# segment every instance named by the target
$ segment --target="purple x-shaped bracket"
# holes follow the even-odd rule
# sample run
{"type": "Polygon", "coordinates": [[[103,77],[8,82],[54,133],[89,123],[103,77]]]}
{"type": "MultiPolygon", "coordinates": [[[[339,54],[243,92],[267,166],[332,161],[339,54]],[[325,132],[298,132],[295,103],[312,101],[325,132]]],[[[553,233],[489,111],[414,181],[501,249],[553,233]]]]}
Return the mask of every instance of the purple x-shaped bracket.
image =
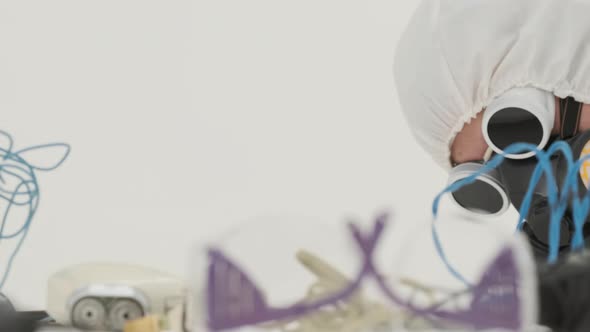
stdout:
{"type": "Polygon", "coordinates": [[[472,299],[468,309],[457,311],[447,311],[438,307],[420,308],[406,302],[387,285],[376,269],[373,260],[374,252],[384,229],[388,215],[383,215],[376,219],[372,232],[365,236],[355,224],[350,225],[351,232],[362,253],[363,265],[357,276],[347,287],[314,303],[297,303],[288,307],[278,308],[269,307],[266,302],[262,293],[242,269],[217,249],[210,249],[207,285],[207,323],[210,331],[218,331],[245,326],[300,317],[315,311],[325,306],[337,303],[352,296],[366,278],[374,278],[382,292],[393,302],[417,314],[465,324],[477,329],[500,328],[511,330],[520,330],[523,324],[521,299],[519,289],[520,273],[513,247],[504,247],[488,267],[477,285],[471,289],[472,299]]]}

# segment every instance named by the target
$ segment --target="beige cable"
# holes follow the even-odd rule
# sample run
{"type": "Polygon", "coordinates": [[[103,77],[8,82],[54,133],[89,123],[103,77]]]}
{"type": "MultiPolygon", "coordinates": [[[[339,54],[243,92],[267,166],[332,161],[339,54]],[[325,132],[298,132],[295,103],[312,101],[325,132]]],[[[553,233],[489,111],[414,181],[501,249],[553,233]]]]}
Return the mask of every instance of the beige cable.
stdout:
{"type": "MultiPolygon", "coordinates": [[[[326,307],[302,317],[266,325],[270,328],[277,328],[284,332],[354,332],[384,330],[390,330],[390,326],[396,321],[403,320],[402,313],[397,313],[392,309],[380,303],[367,300],[360,289],[348,299],[326,307]]],[[[317,281],[309,287],[308,291],[303,301],[307,303],[315,301],[341,290],[352,282],[345,275],[329,264],[318,257],[305,250],[300,250],[296,256],[300,263],[317,277],[317,281]]]]}
{"type": "Polygon", "coordinates": [[[485,154],[484,155],[483,161],[485,162],[489,161],[493,153],[493,149],[490,147],[489,146],[486,150],[485,154]]]}
{"type": "MultiPolygon", "coordinates": [[[[385,305],[376,301],[368,300],[360,289],[349,298],[301,317],[260,325],[269,329],[277,329],[283,332],[354,332],[377,331],[391,331],[395,328],[401,328],[408,331],[419,331],[430,330],[434,328],[433,324],[427,320],[410,312],[385,305]]],[[[298,261],[318,279],[309,287],[305,297],[301,302],[306,303],[315,302],[339,291],[351,283],[350,279],[334,267],[314,254],[304,250],[299,250],[296,255],[298,261]]],[[[440,289],[426,286],[417,281],[410,278],[400,278],[399,283],[413,291],[411,295],[424,294],[429,302],[425,305],[434,305],[437,300],[436,294],[445,294],[450,292],[440,289]]]]}

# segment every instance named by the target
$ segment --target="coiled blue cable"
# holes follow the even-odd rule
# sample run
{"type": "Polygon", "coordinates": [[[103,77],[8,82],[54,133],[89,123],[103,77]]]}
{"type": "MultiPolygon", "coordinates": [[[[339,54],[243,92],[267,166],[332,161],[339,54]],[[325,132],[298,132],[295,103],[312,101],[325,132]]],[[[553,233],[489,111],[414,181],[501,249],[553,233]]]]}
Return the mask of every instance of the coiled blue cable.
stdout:
{"type": "Polygon", "coordinates": [[[581,167],[587,162],[590,161],[590,154],[579,159],[574,165],[568,174],[567,180],[568,182],[568,186],[572,188],[573,215],[574,229],[574,234],[572,238],[571,249],[574,250],[578,250],[583,249],[585,243],[583,231],[585,221],[590,213],[590,191],[587,190],[583,197],[579,198],[577,181],[581,167]]]}
{"type": "Polygon", "coordinates": [[[451,264],[445,253],[437,231],[435,221],[437,217],[441,198],[448,193],[452,193],[465,186],[474,183],[478,177],[498,167],[504,160],[507,155],[534,151],[538,162],[534,170],[520,209],[517,230],[521,230],[524,221],[529,212],[535,188],[543,175],[546,179],[548,199],[550,210],[549,248],[548,263],[556,262],[559,252],[560,228],[561,221],[567,209],[569,198],[572,197],[573,203],[573,216],[575,228],[571,246],[572,250],[578,250],[584,246],[583,225],[590,211],[590,191],[587,191],[583,198],[579,200],[578,187],[578,173],[585,161],[590,160],[590,155],[574,162],[573,154],[569,145],[563,141],[557,141],[551,145],[547,151],[540,150],[534,145],[523,143],[517,143],[510,146],[501,154],[496,155],[477,172],[448,186],[434,198],[432,209],[433,218],[431,226],[433,239],[437,253],[450,273],[457,279],[471,288],[471,283],[451,264]],[[555,153],[562,153],[566,162],[567,169],[561,192],[559,191],[550,160],[555,153]]]}
{"type": "Polygon", "coordinates": [[[528,187],[519,212],[519,220],[517,226],[517,230],[521,230],[532,203],[532,199],[534,191],[541,177],[541,171],[542,169],[547,182],[548,200],[550,209],[549,236],[549,246],[548,263],[554,263],[557,259],[559,251],[560,228],[561,222],[566,210],[571,187],[570,172],[574,163],[571,149],[568,144],[563,141],[557,141],[551,145],[547,151],[538,150],[536,154],[538,162],[528,187]],[[567,175],[561,192],[559,192],[554,174],[551,165],[550,159],[556,152],[561,152],[565,157],[567,168],[567,175]]]}
{"type": "Polygon", "coordinates": [[[0,278],[0,290],[3,288],[11,272],[15,259],[20,251],[26,238],[39,204],[39,190],[35,170],[50,171],[55,169],[63,163],[69,154],[71,146],[61,143],[48,144],[35,146],[13,152],[13,138],[7,133],[0,130],[0,136],[8,140],[8,147],[0,147],[0,206],[3,210],[0,226],[0,242],[12,239],[18,238],[16,245],[12,251],[4,267],[4,271],[0,278]],[[49,166],[43,166],[27,161],[25,156],[41,150],[45,150],[58,147],[59,156],[53,161],[49,162],[49,166]],[[11,218],[11,213],[16,207],[27,209],[23,224],[15,231],[8,233],[6,229],[11,218]]]}

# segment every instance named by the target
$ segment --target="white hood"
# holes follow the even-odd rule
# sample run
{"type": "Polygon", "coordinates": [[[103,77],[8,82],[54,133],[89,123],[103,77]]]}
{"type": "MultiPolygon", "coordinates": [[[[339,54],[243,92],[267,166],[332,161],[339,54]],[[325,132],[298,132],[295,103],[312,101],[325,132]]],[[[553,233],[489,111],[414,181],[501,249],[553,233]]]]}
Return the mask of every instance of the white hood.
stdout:
{"type": "Polygon", "coordinates": [[[487,106],[493,98],[514,87],[532,86],[551,92],[560,97],[572,96],[581,102],[590,103],[590,0],[423,0],[414,15],[397,48],[394,70],[401,105],[411,129],[418,141],[440,166],[450,169],[450,145],[461,128],[487,106]]]}

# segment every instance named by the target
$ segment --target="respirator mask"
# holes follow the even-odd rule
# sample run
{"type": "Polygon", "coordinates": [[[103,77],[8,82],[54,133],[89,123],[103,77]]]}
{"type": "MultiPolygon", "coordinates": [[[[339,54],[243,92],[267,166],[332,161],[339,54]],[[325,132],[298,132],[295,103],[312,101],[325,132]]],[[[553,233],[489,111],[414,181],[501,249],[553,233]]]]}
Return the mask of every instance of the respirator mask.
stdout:
{"type": "MultiPolygon", "coordinates": [[[[490,149],[483,160],[454,165],[449,177],[449,185],[478,173],[493,154],[503,154],[506,148],[515,143],[527,143],[535,146],[541,150],[545,149],[556,140],[563,140],[571,147],[574,159],[579,159],[590,152],[590,131],[577,133],[583,104],[578,102],[571,97],[559,100],[559,113],[560,123],[559,134],[551,135],[555,122],[556,101],[552,93],[533,88],[517,88],[511,90],[492,101],[484,111],[482,125],[483,135],[490,149]]],[[[491,216],[501,215],[513,204],[519,211],[538,161],[533,150],[517,154],[505,154],[505,160],[496,168],[479,176],[476,181],[463,187],[452,193],[451,199],[463,209],[475,214],[491,216]]],[[[545,257],[548,251],[550,210],[548,202],[547,181],[543,176],[534,190],[532,203],[529,212],[525,217],[523,230],[529,238],[536,255],[545,257]]],[[[574,230],[571,203],[561,221],[560,244],[560,251],[568,249],[574,230]]],[[[559,190],[562,190],[568,170],[567,162],[562,154],[555,154],[550,160],[559,190]]],[[[577,179],[579,192],[582,196],[587,190],[587,176],[583,167],[577,179]]]]}

